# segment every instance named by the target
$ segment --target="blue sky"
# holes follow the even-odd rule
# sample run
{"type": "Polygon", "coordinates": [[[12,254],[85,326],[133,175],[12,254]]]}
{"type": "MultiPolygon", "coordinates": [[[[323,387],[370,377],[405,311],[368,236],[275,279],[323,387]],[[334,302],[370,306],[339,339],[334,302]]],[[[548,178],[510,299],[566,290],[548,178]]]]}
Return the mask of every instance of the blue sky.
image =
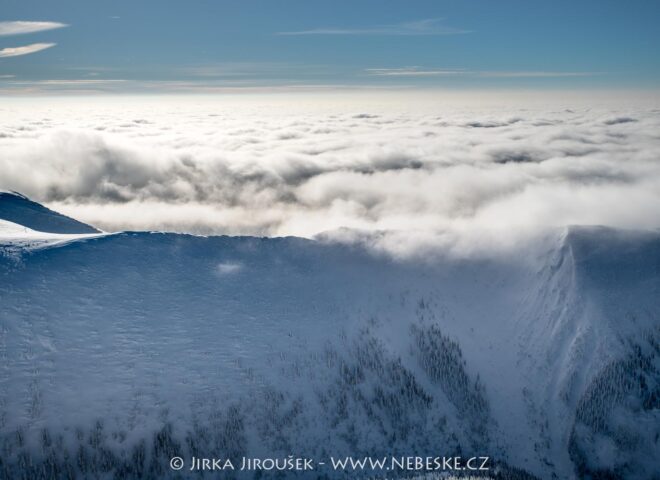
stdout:
{"type": "Polygon", "coordinates": [[[373,88],[597,88],[654,89],[660,86],[660,2],[654,0],[510,1],[481,0],[333,1],[293,0],[112,0],[0,0],[0,87],[3,91],[76,89],[121,90],[182,90],[292,86],[327,86],[373,88]]]}

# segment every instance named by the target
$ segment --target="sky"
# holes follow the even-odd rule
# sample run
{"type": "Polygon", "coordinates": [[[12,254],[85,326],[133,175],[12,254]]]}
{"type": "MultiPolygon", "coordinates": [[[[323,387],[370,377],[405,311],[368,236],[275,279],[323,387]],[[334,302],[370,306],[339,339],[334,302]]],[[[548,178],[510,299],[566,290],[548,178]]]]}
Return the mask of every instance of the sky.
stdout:
{"type": "Polygon", "coordinates": [[[402,89],[413,88],[520,89],[656,89],[660,84],[660,28],[660,2],[653,0],[610,1],[462,0],[355,1],[265,0],[141,0],[88,1],[84,0],[0,0],[0,94],[15,94],[68,91],[113,92],[208,92],[237,89],[322,88],[402,89]]]}

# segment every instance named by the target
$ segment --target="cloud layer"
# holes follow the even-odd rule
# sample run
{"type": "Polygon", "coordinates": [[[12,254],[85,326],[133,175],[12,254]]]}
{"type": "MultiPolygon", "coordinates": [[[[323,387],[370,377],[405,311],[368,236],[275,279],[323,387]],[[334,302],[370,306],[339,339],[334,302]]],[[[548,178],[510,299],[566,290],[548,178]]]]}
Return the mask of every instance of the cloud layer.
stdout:
{"type": "Polygon", "coordinates": [[[60,211],[107,230],[133,229],[168,230],[197,233],[313,236],[330,230],[353,229],[381,238],[384,245],[454,244],[462,238],[485,243],[570,224],[595,224],[629,228],[659,228],[660,219],[660,110],[649,108],[623,109],[513,107],[509,109],[435,107],[411,109],[367,106],[357,111],[356,104],[337,100],[333,106],[254,103],[240,104],[201,100],[159,102],[133,100],[122,102],[23,104],[17,101],[0,109],[0,188],[17,190],[60,211]],[[398,232],[382,238],[382,232],[398,232]]]}

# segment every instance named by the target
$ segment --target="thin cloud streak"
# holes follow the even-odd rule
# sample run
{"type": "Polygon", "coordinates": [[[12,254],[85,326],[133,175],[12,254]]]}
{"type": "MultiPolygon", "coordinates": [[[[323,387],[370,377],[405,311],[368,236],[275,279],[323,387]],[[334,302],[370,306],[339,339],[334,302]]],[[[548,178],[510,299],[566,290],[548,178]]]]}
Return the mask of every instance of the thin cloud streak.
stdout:
{"type": "Polygon", "coordinates": [[[0,94],[11,96],[18,96],[38,94],[90,94],[99,92],[128,93],[156,93],[195,94],[211,94],[256,93],[260,94],[275,93],[289,93],[305,91],[313,92],[354,91],[397,91],[411,89],[412,85],[383,86],[375,83],[365,84],[310,82],[303,83],[288,79],[268,79],[262,80],[248,79],[200,81],[194,80],[144,80],[91,78],[75,79],[49,79],[39,80],[19,79],[10,76],[0,78],[0,94]]]}
{"type": "Polygon", "coordinates": [[[600,72],[566,72],[560,71],[556,72],[550,71],[474,71],[458,69],[422,69],[419,67],[404,67],[402,68],[373,68],[365,69],[365,73],[370,76],[393,77],[399,77],[464,76],[487,78],[550,78],[573,77],[582,77],[593,76],[603,74],[600,72]]]}
{"type": "Polygon", "coordinates": [[[59,79],[57,80],[45,80],[29,82],[22,82],[18,81],[10,83],[14,84],[45,85],[60,85],[64,86],[69,85],[89,85],[108,84],[112,84],[127,81],[123,79],[59,79]]]}
{"type": "Polygon", "coordinates": [[[0,58],[12,57],[25,55],[35,53],[52,47],[56,45],[56,43],[37,43],[18,47],[11,47],[5,48],[0,50],[0,58]]]}
{"type": "Polygon", "coordinates": [[[0,23],[0,36],[4,36],[26,34],[61,28],[67,27],[68,25],[60,22],[42,21],[4,21],[0,23]]]}
{"type": "Polygon", "coordinates": [[[437,70],[423,70],[418,67],[410,67],[406,68],[374,68],[366,69],[365,71],[368,75],[375,76],[407,77],[412,76],[422,77],[425,76],[447,76],[464,75],[467,73],[471,73],[461,69],[453,70],[445,69],[437,70]]]}
{"type": "Polygon", "coordinates": [[[299,31],[279,32],[276,34],[289,36],[308,35],[379,35],[412,36],[435,35],[453,35],[470,33],[469,30],[462,29],[446,26],[441,23],[442,19],[425,19],[417,21],[398,24],[380,25],[371,27],[353,28],[319,28],[299,31]]]}
{"type": "Polygon", "coordinates": [[[498,72],[492,71],[485,71],[483,72],[474,72],[479,76],[493,78],[548,78],[571,77],[584,77],[600,75],[603,73],[601,72],[569,72],[535,71],[513,71],[509,72],[505,71],[498,72]]]}

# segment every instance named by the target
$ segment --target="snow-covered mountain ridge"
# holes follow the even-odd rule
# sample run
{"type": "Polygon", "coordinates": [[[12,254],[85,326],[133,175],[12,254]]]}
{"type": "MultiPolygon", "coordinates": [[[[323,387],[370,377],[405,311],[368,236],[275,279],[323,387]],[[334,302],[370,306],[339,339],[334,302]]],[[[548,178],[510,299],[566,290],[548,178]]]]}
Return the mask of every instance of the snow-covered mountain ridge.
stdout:
{"type": "Polygon", "coordinates": [[[660,234],[575,226],[549,233],[517,255],[495,255],[490,258],[393,259],[360,246],[296,238],[212,237],[140,232],[73,236],[64,241],[33,243],[12,224],[0,229],[0,430],[0,474],[7,478],[85,477],[90,478],[161,478],[173,474],[168,467],[169,458],[293,455],[320,458],[342,455],[489,455],[501,465],[503,479],[517,468],[540,478],[654,478],[660,468],[657,457],[660,432],[660,234]]]}
{"type": "Polygon", "coordinates": [[[62,234],[89,234],[101,232],[95,228],[71,218],[51,210],[36,202],[32,201],[23,195],[16,192],[5,192],[0,190],[0,219],[16,223],[34,230],[44,232],[62,234]]]}

